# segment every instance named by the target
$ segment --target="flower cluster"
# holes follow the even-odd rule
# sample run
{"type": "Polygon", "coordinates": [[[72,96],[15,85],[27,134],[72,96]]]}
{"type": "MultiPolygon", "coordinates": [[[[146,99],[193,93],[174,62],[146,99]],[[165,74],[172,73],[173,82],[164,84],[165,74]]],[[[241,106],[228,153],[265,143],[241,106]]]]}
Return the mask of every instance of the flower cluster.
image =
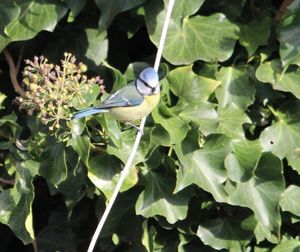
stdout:
{"type": "Polygon", "coordinates": [[[103,80],[98,76],[89,79],[85,74],[87,70],[87,66],[82,63],[76,64],[76,58],[69,53],[65,53],[64,58],[61,62],[61,66],[48,63],[48,59],[42,56],[38,57],[34,57],[33,61],[29,60],[25,60],[26,66],[23,72],[23,82],[25,93],[16,99],[20,109],[25,109],[30,116],[36,111],[44,124],[48,124],[50,130],[59,129],[61,120],[66,120],[70,119],[72,108],[72,100],[76,97],[80,103],[86,103],[82,95],[82,94],[90,89],[91,85],[96,84],[100,86],[100,93],[104,92],[103,80]]]}

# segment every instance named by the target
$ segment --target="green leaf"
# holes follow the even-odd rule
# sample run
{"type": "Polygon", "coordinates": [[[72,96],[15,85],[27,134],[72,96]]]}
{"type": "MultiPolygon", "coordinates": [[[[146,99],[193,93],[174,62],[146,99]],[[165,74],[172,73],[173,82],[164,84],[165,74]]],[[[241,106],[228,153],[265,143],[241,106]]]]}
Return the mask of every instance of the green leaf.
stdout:
{"type": "Polygon", "coordinates": [[[300,38],[296,35],[300,33],[299,21],[300,23],[300,17],[299,13],[296,13],[296,15],[291,15],[284,19],[278,28],[277,32],[278,34],[278,39],[280,43],[280,47],[279,51],[281,60],[282,61],[283,67],[285,67],[291,64],[295,64],[299,66],[300,66],[300,50],[299,46],[300,42],[300,38]]]}
{"type": "Polygon", "coordinates": [[[239,108],[244,109],[254,102],[255,88],[253,84],[249,82],[248,75],[243,68],[224,67],[216,74],[217,80],[221,81],[221,85],[216,89],[216,96],[219,102],[219,107],[225,107],[230,104],[236,104],[239,108]]]}
{"type": "Polygon", "coordinates": [[[77,109],[78,110],[84,109],[91,106],[96,100],[100,92],[100,88],[99,85],[93,84],[87,89],[85,89],[81,91],[81,96],[74,96],[71,102],[71,106],[77,109]]]}
{"type": "MultiPolygon", "coordinates": [[[[132,150],[133,145],[136,137],[136,129],[130,129],[132,130],[127,130],[122,132],[121,135],[122,142],[120,146],[120,147],[110,144],[108,144],[107,149],[107,153],[111,155],[115,155],[117,157],[125,164],[132,150]]],[[[140,143],[132,164],[132,166],[133,166],[141,162],[145,161],[146,154],[148,153],[149,149],[149,138],[145,134],[140,143]]]]}
{"type": "Polygon", "coordinates": [[[8,149],[15,143],[17,138],[19,138],[19,136],[21,132],[21,127],[16,123],[17,117],[14,113],[11,114],[0,118],[0,149],[8,149]]]}
{"type": "Polygon", "coordinates": [[[106,59],[108,51],[108,43],[107,36],[106,32],[101,32],[100,34],[99,30],[88,28],[90,29],[85,29],[85,33],[87,38],[88,44],[88,48],[87,48],[85,56],[89,59],[93,61],[96,65],[98,65],[105,59],[106,59]]]}
{"type": "Polygon", "coordinates": [[[36,1],[28,0],[17,1],[17,6],[21,8],[21,12],[18,18],[9,24],[5,29],[5,34],[10,37],[14,41],[27,40],[32,38],[36,36],[40,31],[44,30],[52,32],[60,19],[65,15],[67,10],[59,1],[41,0],[34,0],[36,1]]]}
{"type": "Polygon", "coordinates": [[[260,157],[262,148],[259,141],[251,141],[244,139],[236,139],[231,141],[232,152],[227,155],[225,159],[225,166],[227,170],[228,176],[232,181],[240,183],[240,182],[244,182],[248,180],[252,177],[254,170],[260,157]]]}
{"type": "Polygon", "coordinates": [[[107,28],[111,23],[117,14],[131,9],[144,3],[146,1],[144,0],[125,0],[127,1],[121,0],[110,1],[102,0],[95,0],[96,3],[98,7],[101,11],[101,15],[99,20],[98,27],[99,30],[106,30],[107,28]]]}
{"type": "Polygon", "coordinates": [[[173,194],[175,180],[169,175],[152,171],[148,171],[143,173],[143,185],[145,186],[145,190],[141,193],[137,201],[136,206],[136,213],[142,215],[147,218],[152,217],[157,215],[164,216],[169,223],[174,223],[185,218],[187,214],[188,204],[191,195],[187,190],[183,191],[176,194],[173,194]]]}
{"type": "Polygon", "coordinates": [[[300,241],[295,239],[284,239],[283,241],[273,248],[272,252],[285,252],[289,251],[291,252],[295,252],[299,251],[300,247],[300,241]]]}
{"type": "Polygon", "coordinates": [[[198,226],[197,235],[203,242],[203,243],[212,247],[219,250],[222,249],[229,249],[233,251],[243,251],[243,247],[247,244],[253,235],[253,230],[249,229],[244,223],[247,219],[247,218],[243,220],[239,218],[235,218],[221,218],[205,221],[207,222],[202,223],[198,226]]]}
{"type": "Polygon", "coordinates": [[[49,142],[47,147],[45,151],[42,155],[42,160],[41,165],[39,169],[39,175],[43,176],[46,180],[50,182],[54,185],[56,186],[67,178],[67,171],[66,156],[65,147],[63,143],[56,142],[52,141],[53,142],[49,142]]]}
{"type": "Polygon", "coordinates": [[[167,79],[170,84],[170,89],[177,97],[185,102],[190,103],[201,101],[207,101],[209,97],[220,84],[220,82],[213,79],[208,78],[200,76],[194,73],[191,66],[185,66],[183,67],[179,67],[173,70],[168,74],[167,79]]]}
{"type": "Polygon", "coordinates": [[[283,73],[284,69],[283,71],[281,64],[279,60],[272,60],[274,61],[267,62],[260,65],[257,69],[255,74],[258,79],[262,82],[268,83],[272,84],[273,88],[277,90],[288,92],[290,92],[294,95],[299,99],[300,97],[300,88],[298,84],[298,82],[300,75],[300,69],[296,70],[297,71],[287,72],[283,73]]]}
{"type": "Polygon", "coordinates": [[[240,33],[239,42],[246,48],[249,57],[253,55],[259,46],[262,46],[267,45],[271,30],[271,21],[269,17],[265,17],[262,19],[255,19],[247,24],[245,25],[241,24],[240,27],[240,33]]]}
{"type": "Polygon", "coordinates": [[[263,153],[254,171],[252,178],[245,182],[236,184],[236,189],[229,194],[229,202],[230,204],[242,206],[250,208],[253,212],[258,223],[258,227],[262,233],[263,237],[272,240],[272,234],[279,235],[281,220],[279,209],[279,201],[285,186],[282,171],[282,162],[276,157],[269,153],[263,153]]]}
{"type": "Polygon", "coordinates": [[[15,186],[11,189],[4,190],[0,194],[0,222],[9,226],[17,237],[25,244],[31,243],[34,238],[34,235],[32,219],[32,211],[31,206],[33,201],[34,195],[34,189],[32,183],[33,178],[37,173],[39,163],[31,160],[24,162],[13,160],[13,162],[16,167],[16,182],[15,186]]]}
{"type": "Polygon", "coordinates": [[[244,132],[242,126],[243,124],[252,122],[250,120],[244,111],[235,105],[233,104],[228,104],[227,106],[223,108],[219,108],[218,111],[219,119],[218,132],[221,133],[225,134],[230,137],[239,138],[244,137],[244,132]]]}
{"type": "Polygon", "coordinates": [[[185,137],[189,129],[189,126],[187,122],[183,120],[179,117],[173,114],[167,106],[161,103],[160,104],[160,105],[155,108],[152,112],[152,116],[155,122],[155,123],[159,124],[168,132],[170,136],[171,144],[177,143],[182,141],[185,137]]]}
{"type": "Polygon", "coordinates": [[[90,154],[90,150],[91,146],[90,139],[88,136],[84,135],[85,136],[76,136],[69,140],[69,143],[77,153],[80,158],[87,167],[88,165],[88,163],[90,154]]]}
{"type": "MultiPolygon", "coordinates": [[[[197,15],[192,17],[188,16],[194,13],[194,9],[192,13],[186,13],[186,9],[184,9],[179,16],[174,17],[172,16],[169,26],[163,54],[164,57],[173,64],[177,65],[184,64],[190,64],[196,60],[213,61],[226,61],[232,54],[235,43],[238,37],[239,29],[236,25],[230,22],[223,14],[217,13],[210,16],[199,16],[197,15]]],[[[148,31],[151,41],[157,46],[158,44],[166,14],[162,3],[158,1],[150,1],[145,6],[145,18],[148,31]]]]}
{"type": "Polygon", "coordinates": [[[230,152],[230,139],[223,135],[211,135],[207,140],[203,148],[190,153],[184,154],[181,147],[177,146],[175,147],[175,151],[177,155],[180,162],[180,166],[177,174],[177,178],[175,192],[177,192],[190,185],[195,184],[204,190],[212,194],[216,201],[222,202],[226,201],[228,196],[224,188],[223,184],[226,180],[226,171],[224,167],[224,159],[226,155],[230,152]]]}
{"type": "MultiPolygon", "coordinates": [[[[121,162],[116,157],[109,155],[105,154],[99,155],[99,154],[95,157],[90,159],[89,163],[88,176],[89,178],[96,187],[104,193],[107,199],[110,199],[112,194],[119,179],[122,166],[123,166],[121,162]]],[[[129,174],[127,174],[126,178],[121,188],[121,192],[129,189],[137,183],[138,179],[137,174],[137,170],[135,167],[131,167],[129,174]]]]}
{"type": "Polygon", "coordinates": [[[8,25],[20,15],[21,10],[13,1],[9,0],[2,0],[0,3],[0,34],[2,34],[2,33],[7,25],[8,25]]]}
{"type": "Polygon", "coordinates": [[[300,195],[300,187],[295,185],[290,185],[283,193],[280,200],[280,206],[283,211],[288,211],[295,215],[300,216],[300,207],[298,203],[298,202],[300,195]]]}
{"type": "Polygon", "coordinates": [[[300,146],[300,126],[299,113],[300,103],[291,102],[282,106],[276,113],[278,117],[278,121],[272,125],[268,127],[261,133],[260,137],[260,141],[264,151],[271,151],[275,155],[282,159],[287,156],[290,157],[295,157],[295,154],[297,154],[298,149],[300,146]]]}
{"type": "MultiPolygon", "coordinates": [[[[139,195],[140,191],[133,189],[122,193],[120,193],[110,213],[106,223],[104,227],[100,237],[107,237],[114,233],[118,235],[121,239],[127,241],[125,242],[130,242],[139,244],[142,236],[142,224],[143,218],[135,213],[135,204],[139,195]],[[126,224],[130,223],[130,225],[126,224]]],[[[135,250],[138,251],[143,251],[141,250],[135,250]]]]}
{"type": "Polygon", "coordinates": [[[191,121],[195,123],[200,126],[199,127],[200,131],[206,136],[210,134],[215,133],[218,127],[218,115],[215,109],[216,105],[208,102],[198,102],[196,103],[192,103],[187,106],[186,107],[179,115],[182,118],[186,120],[191,121]]]}

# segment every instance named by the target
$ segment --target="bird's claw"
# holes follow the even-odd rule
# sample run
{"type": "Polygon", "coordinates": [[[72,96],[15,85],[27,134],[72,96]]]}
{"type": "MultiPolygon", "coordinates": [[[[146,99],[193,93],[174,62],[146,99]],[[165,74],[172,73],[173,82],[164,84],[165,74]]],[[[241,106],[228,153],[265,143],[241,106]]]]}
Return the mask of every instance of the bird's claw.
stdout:
{"type": "Polygon", "coordinates": [[[143,129],[142,129],[139,127],[129,122],[125,122],[125,126],[126,125],[130,126],[134,128],[142,135],[144,134],[143,129]]]}

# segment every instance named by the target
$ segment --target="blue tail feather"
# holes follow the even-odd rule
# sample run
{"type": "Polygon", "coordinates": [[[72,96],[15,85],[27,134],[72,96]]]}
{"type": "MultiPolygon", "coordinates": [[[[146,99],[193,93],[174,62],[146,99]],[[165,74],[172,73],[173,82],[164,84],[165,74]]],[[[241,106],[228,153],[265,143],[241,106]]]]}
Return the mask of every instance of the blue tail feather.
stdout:
{"type": "Polygon", "coordinates": [[[74,120],[72,119],[77,119],[91,115],[99,113],[109,112],[108,111],[107,109],[93,108],[87,108],[89,109],[85,109],[77,112],[73,114],[72,118],[70,119],[74,120]]]}

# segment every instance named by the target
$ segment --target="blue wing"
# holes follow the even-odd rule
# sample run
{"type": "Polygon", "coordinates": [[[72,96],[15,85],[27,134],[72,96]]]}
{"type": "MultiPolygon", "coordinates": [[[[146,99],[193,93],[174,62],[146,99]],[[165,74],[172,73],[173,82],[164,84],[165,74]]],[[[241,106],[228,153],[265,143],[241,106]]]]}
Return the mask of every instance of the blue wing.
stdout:
{"type": "Polygon", "coordinates": [[[88,108],[74,113],[71,119],[77,119],[91,115],[99,113],[102,113],[109,112],[109,108],[118,107],[126,107],[137,106],[143,103],[144,98],[138,91],[134,83],[131,83],[122,88],[108,97],[103,103],[96,107],[88,108]]]}
{"type": "Polygon", "coordinates": [[[115,107],[126,107],[137,106],[143,103],[144,99],[143,95],[140,94],[136,87],[134,83],[132,83],[125,86],[111,95],[100,105],[94,108],[101,109],[105,109],[115,107]]]}

